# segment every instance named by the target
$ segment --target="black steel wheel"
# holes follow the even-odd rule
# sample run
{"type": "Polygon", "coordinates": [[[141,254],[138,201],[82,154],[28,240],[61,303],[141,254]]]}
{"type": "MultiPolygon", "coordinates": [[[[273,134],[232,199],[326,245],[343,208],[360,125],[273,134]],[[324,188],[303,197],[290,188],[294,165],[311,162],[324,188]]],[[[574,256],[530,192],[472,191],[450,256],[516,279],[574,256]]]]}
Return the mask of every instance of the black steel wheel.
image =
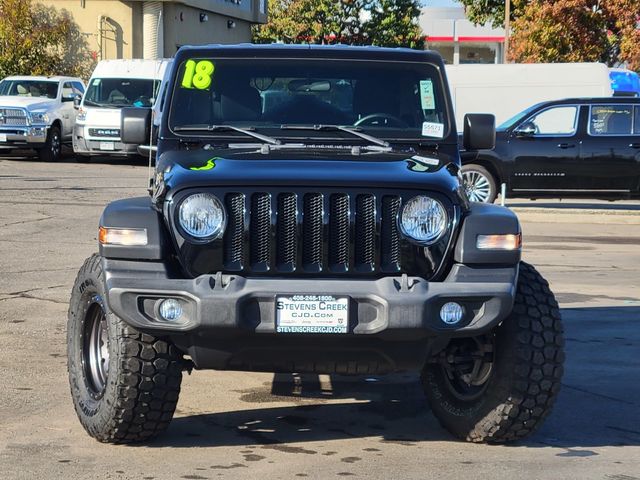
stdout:
{"type": "Polygon", "coordinates": [[[100,398],[104,393],[107,383],[109,364],[109,343],[106,316],[102,299],[99,295],[94,295],[86,312],[84,322],[84,328],[82,346],[82,364],[85,378],[90,391],[96,398],[100,398]]]}
{"type": "Polygon", "coordinates": [[[442,371],[444,382],[450,394],[463,401],[472,401],[484,394],[494,371],[493,367],[494,359],[494,334],[477,337],[456,339],[452,340],[443,352],[436,358],[442,371]]]}

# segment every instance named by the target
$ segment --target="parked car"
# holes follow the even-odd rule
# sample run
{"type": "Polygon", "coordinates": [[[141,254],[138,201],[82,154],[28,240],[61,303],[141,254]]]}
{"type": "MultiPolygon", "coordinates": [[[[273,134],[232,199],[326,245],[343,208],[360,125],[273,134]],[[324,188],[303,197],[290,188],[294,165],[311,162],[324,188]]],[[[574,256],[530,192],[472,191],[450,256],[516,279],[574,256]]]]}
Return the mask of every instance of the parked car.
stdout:
{"type": "Polygon", "coordinates": [[[98,63],[89,82],[86,94],[78,106],[79,112],[73,139],[74,152],[81,159],[94,155],[107,156],[123,156],[138,155],[138,146],[122,143],[120,136],[120,113],[122,108],[132,106],[150,108],[155,102],[164,73],[171,60],[137,60],[104,60],[98,63]]]}
{"type": "Polygon", "coordinates": [[[0,153],[18,149],[35,149],[42,161],[58,161],[63,143],[71,143],[72,135],[76,120],[76,112],[74,108],[74,100],[81,98],[85,90],[85,85],[81,79],[71,77],[13,76],[0,80],[0,153]]]}
{"type": "MultiPolygon", "coordinates": [[[[88,434],[106,443],[145,442],[166,429],[176,409],[183,370],[206,369],[368,375],[418,369],[432,412],[451,433],[467,441],[506,442],[525,437],[543,423],[558,393],[563,369],[563,333],[558,305],[547,283],[531,265],[521,262],[521,230],[515,213],[498,205],[470,204],[460,184],[456,129],[441,56],[431,52],[406,49],[305,45],[182,46],[172,66],[160,114],[156,163],[149,196],[117,200],[105,207],[99,226],[99,253],[89,257],[79,271],[71,294],[67,329],[69,382],[76,413],[88,434]]],[[[133,144],[147,144],[152,126],[150,108],[123,108],[121,140],[133,144]]],[[[494,146],[494,116],[477,114],[466,116],[464,144],[468,150],[494,146]]]]}
{"type": "Polygon", "coordinates": [[[507,196],[532,198],[551,197],[596,198],[614,200],[640,196],[640,98],[607,97],[603,98],[579,98],[540,103],[525,110],[498,127],[495,149],[472,152],[462,152],[463,176],[468,195],[474,201],[493,202],[502,183],[506,184],[507,196]]]}

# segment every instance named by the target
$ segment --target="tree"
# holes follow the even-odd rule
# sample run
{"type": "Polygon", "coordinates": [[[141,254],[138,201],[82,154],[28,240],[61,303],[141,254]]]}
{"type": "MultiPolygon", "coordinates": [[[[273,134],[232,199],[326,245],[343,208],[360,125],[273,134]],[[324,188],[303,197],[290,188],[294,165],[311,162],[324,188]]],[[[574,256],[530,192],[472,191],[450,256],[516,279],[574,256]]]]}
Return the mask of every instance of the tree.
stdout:
{"type": "MultiPolygon", "coordinates": [[[[464,5],[467,18],[474,23],[482,25],[489,24],[496,28],[504,26],[505,6],[505,0],[458,0],[464,5]]],[[[521,12],[527,4],[527,0],[511,0],[510,18],[513,20],[519,16],[521,12]]]]}
{"type": "Polygon", "coordinates": [[[639,24],[640,0],[608,0],[604,2],[597,0],[533,0],[521,9],[512,24],[513,31],[509,54],[512,59],[519,62],[548,62],[599,61],[613,66],[626,63],[631,69],[640,70],[640,37],[639,24]]]}
{"type": "Polygon", "coordinates": [[[409,0],[381,0],[372,7],[370,20],[365,25],[365,31],[372,44],[383,46],[394,46],[424,49],[424,36],[416,20],[420,15],[420,7],[417,1],[409,0]]]}
{"type": "Polygon", "coordinates": [[[36,75],[67,75],[88,77],[94,61],[89,54],[86,41],[69,13],[64,10],[60,12],[54,8],[32,3],[30,0],[0,0],[0,78],[13,74],[36,75]]]}
{"type": "Polygon", "coordinates": [[[422,49],[424,42],[417,20],[420,13],[418,0],[274,0],[269,6],[269,20],[267,24],[254,27],[253,34],[254,41],[258,43],[268,43],[272,42],[330,44],[336,43],[359,44],[373,44],[381,46],[402,46],[422,49]]]}
{"type": "Polygon", "coordinates": [[[533,1],[526,6],[521,15],[512,22],[513,34],[511,38],[510,58],[520,62],[606,62],[610,56],[610,46],[607,36],[606,19],[601,13],[591,8],[592,0],[560,0],[555,2],[533,1]]]}

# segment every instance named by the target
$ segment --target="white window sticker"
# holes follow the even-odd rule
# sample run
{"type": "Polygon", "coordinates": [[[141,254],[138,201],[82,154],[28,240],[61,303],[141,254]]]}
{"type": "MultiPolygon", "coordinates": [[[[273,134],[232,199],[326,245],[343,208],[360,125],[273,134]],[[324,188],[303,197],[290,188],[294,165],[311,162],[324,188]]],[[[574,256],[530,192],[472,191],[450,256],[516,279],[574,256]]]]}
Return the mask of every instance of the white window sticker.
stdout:
{"type": "Polygon", "coordinates": [[[412,159],[419,162],[423,164],[435,166],[440,164],[439,160],[435,158],[426,157],[417,155],[415,155],[410,158],[412,159]]]}
{"type": "Polygon", "coordinates": [[[423,122],[422,127],[422,136],[428,136],[432,137],[443,138],[444,132],[444,124],[440,123],[427,122],[423,122]]]}
{"type": "Polygon", "coordinates": [[[435,109],[435,101],[433,88],[433,84],[431,80],[420,80],[420,93],[421,105],[423,110],[431,110],[435,109]]]}

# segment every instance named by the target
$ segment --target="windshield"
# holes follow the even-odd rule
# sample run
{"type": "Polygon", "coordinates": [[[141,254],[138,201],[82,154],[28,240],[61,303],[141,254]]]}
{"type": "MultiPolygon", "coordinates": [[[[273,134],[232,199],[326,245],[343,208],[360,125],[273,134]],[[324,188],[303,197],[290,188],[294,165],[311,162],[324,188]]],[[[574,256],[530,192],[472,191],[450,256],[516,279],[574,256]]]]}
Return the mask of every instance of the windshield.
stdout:
{"type": "Polygon", "coordinates": [[[495,129],[499,130],[504,130],[510,128],[528,116],[537,108],[542,104],[540,103],[533,105],[522,111],[513,116],[502,123],[495,129]]]}
{"type": "Polygon", "coordinates": [[[145,107],[151,107],[159,85],[159,80],[147,79],[111,78],[93,78],[91,81],[84,99],[85,105],[117,108],[130,106],[145,107]]]}
{"type": "MultiPolygon", "coordinates": [[[[336,125],[357,127],[378,137],[397,138],[444,138],[448,132],[448,123],[440,76],[435,66],[424,63],[293,59],[197,59],[185,61],[179,68],[170,108],[169,125],[172,130],[181,131],[193,127],[222,124],[270,131],[270,136],[295,135],[300,136],[327,135],[328,129],[294,129],[288,127],[308,125],[336,125]]],[[[348,137],[338,129],[332,129],[332,136],[348,137]]]]}
{"type": "Polygon", "coordinates": [[[40,97],[41,98],[56,99],[58,91],[58,82],[48,81],[24,80],[5,80],[0,83],[0,96],[40,97]]]}

